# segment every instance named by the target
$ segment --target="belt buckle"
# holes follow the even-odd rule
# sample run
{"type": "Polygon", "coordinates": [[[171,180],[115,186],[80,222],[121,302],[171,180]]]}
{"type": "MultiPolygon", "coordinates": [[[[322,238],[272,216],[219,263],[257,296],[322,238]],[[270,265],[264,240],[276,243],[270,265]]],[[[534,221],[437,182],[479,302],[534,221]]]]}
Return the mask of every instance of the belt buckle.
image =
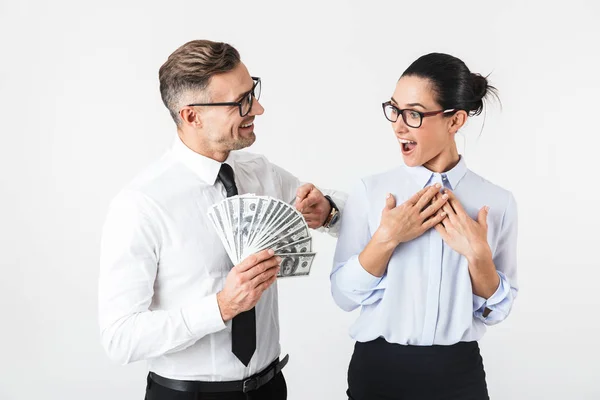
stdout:
{"type": "Polygon", "coordinates": [[[243,385],[242,388],[243,393],[246,393],[252,390],[256,390],[258,387],[258,381],[256,377],[254,378],[250,378],[243,381],[243,385]]]}

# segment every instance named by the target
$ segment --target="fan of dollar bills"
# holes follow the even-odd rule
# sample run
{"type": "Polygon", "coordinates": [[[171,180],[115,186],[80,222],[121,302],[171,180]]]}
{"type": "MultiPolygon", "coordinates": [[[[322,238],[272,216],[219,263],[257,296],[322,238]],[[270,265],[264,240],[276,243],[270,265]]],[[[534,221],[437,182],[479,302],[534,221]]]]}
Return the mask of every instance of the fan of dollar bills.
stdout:
{"type": "Polygon", "coordinates": [[[315,255],[312,251],[311,237],[305,219],[292,205],[270,197],[247,194],[227,198],[209,208],[208,215],[233,264],[236,265],[250,255],[269,248],[274,250],[276,255],[282,258],[280,270],[278,276],[282,277],[308,275],[315,255]]]}

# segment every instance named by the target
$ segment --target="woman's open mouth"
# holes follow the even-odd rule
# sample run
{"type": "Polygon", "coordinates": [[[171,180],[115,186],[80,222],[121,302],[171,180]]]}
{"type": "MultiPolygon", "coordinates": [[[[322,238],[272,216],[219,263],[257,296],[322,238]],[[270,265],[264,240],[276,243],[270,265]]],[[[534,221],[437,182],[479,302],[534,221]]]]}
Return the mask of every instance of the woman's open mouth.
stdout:
{"type": "Polygon", "coordinates": [[[403,155],[408,155],[413,152],[417,145],[417,143],[413,141],[405,139],[399,138],[398,140],[401,146],[402,151],[403,155]]]}

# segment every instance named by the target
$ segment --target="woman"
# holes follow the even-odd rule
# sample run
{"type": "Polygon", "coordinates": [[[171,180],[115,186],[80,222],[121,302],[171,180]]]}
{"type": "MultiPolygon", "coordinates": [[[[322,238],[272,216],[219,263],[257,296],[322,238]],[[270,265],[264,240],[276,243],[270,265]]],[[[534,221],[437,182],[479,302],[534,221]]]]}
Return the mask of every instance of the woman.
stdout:
{"type": "Polygon", "coordinates": [[[401,76],[390,100],[383,104],[383,110],[398,140],[405,166],[362,179],[348,199],[342,220],[331,279],[333,297],[338,305],[347,312],[361,306],[361,314],[349,332],[356,343],[348,374],[348,398],[356,400],[397,399],[488,399],[484,370],[477,341],[483,336],[486,326],[498,323],[507,317],[517,293],[516,272],[517,210],[513,194],[469,170],[463,157],[458,153],[454,137],[469,117],[480,114],[483,109],[483,100],[496,93],[483,76],[471,73],[462,61],[450,55],[435,53],[418,58],[401,76]]]}

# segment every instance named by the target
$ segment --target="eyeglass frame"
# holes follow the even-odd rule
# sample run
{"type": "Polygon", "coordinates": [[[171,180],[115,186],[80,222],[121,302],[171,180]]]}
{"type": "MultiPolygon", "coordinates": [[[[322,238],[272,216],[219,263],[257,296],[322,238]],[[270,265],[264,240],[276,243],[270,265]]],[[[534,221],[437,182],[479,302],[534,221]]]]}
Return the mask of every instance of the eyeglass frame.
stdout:
{"type": "Polygon", "coordinates": [[[255,89],[261,82],[261,77],[251,77],[255,82],[252,88],[249,92],[244,93],[242,101],[237,102],[229,102],[207,103],[196,103],[188,104],[187,107],[200,106],[238,106],[239,113],[242,118],[248,115],[252,109],[253,103],[253,99],[259,100],[260,92],[258,97],[255,96],[255,89]],[[248,111],[244,115],[242,112],[242,102],[249,94],[251,94],[248,111]]]}
{"type": "Polygon", "coordinates": [[[394,121],[390,120],[385,112],[386,107],[390,106],[396,110],[398,114],[402,116],[403,122],[408,126],[416,129],[422,127],[423,118],[433,116],[444,113],[455,112],[459,109],[452,109],[442,110],[427,112],[422,112],[417,110],[411,109],[401,109],[396,106],[389,101],[386,102],[382,103],[382,108],[385,116],[387,120],[393,123],[397,122],[398,118],[394,121]],[[404,111],[409,111],[418,113],[420,116],[420,122],[418,126],[412,126],[407,123],[404,116],[404,111]]]}

